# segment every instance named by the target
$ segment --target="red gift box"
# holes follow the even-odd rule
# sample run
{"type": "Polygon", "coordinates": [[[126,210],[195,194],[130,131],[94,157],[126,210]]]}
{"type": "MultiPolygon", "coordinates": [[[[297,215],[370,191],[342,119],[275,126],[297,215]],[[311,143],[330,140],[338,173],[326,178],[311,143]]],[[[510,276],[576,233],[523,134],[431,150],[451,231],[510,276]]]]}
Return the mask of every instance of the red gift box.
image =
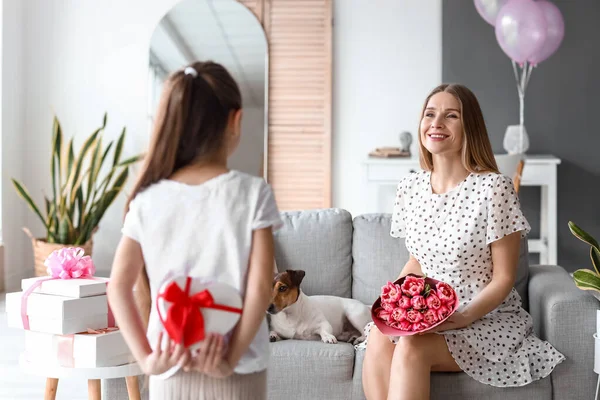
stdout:
{"type": "Polygon", "coordinates": [[[382,293],[371,307],[372,320],[377,327],[385,336],[409,336],[425,332],[439,325],[445,321],[455,312],[459,305],[458,297],[452,287],[448,284],[432,278],[418,276],[414,274],[409,274],[393,282],[389,282],[382,287],[382,293]]]}

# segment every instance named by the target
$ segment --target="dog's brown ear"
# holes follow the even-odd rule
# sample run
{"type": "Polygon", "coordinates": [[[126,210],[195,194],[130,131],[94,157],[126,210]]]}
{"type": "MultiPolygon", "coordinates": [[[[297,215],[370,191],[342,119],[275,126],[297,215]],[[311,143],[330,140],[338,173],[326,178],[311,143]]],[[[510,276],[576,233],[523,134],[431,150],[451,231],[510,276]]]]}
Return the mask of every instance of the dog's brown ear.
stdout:
{"type": "Polygon", "coordinates": [[[299,287],[305,275],[305,271],[303,270],[286,270],[291,281],[294,286],[299,287]]]}

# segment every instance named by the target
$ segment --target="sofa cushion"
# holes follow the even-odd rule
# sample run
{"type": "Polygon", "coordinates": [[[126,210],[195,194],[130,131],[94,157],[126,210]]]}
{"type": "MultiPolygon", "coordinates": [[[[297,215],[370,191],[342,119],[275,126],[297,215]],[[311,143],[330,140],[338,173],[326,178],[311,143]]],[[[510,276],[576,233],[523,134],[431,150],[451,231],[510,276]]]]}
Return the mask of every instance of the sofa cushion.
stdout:
{"type": "MultiPolygon", "coordinates": [[[[379,295],[381,287],[389,280],[394,280],[400,273],[409,256],[403,239],[394,238],[390,236],[391,214],[364,214],[356,217],[353,222],[353,238],[352,297],[368,304],[372,304],[379,295]]],[[[523,300],[523,306],[526,310],[528,306],[527,287],[529,272],[529,267],[527,239],[522,239],[521,242],[519,262],[515,284],[515,288],[523,300]]]]}
{"type": "Polygon", "coordinates": [[[381,287],[389,280],[394,280],[400,273],[409,256],[408,252],[404,244],[404,239],[397,239],[390,236],[390,214],[365,214],[356,217],[353,222],[354,229],[353,234],[353,244],[352,253],[353,257],[352,278],[352,297],[368,304],[372,304],[380,294],[381,287]]]}
{"type": "Polygon", "coordinates": [[[268,398],[274,400],[311,399],[346,400],[351,398],[352,384],[355,352],[353,346],[347,343],[327,344],[317,341],[295,340],[285,340],[272,343],[268,376],[268,398]]]}
{"type": "Polygon", "coordinates": [[[301,269],[307,272],[301,287],[307,295],[320,295],[324,294],[345,297],[351,297],[352,236],[352,218],[349,212],[339,209],[297,211],[280,213],[285,225],[275,233],[275,252],[277,268],[280,272],[289,269],[301,269]]]}

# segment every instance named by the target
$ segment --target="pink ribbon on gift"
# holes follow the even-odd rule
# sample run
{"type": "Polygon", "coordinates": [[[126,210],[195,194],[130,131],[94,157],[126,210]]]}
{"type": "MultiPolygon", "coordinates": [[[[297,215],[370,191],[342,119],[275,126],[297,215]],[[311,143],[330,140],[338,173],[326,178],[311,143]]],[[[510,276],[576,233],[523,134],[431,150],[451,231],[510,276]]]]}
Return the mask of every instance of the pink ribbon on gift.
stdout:
{"type": "MultiPolygon", "coordinates": [[[[47,258],[43,264],[47,267],[48,277],[37,281],[23,292],[21,300],[21,316],[23,324],[23,329],[30,330],[29,319],[27,312],[27,302],[29,295],[45,281],[60,279],[80,279],[103,280],[92,275],[95,273],[95,267],[90,256],[85,256],[83,248],[67,247],[52,252],[47,258]]],[[[107,327],[115,327],[115,319],[109,304],[108,304],[107,327]]],[[[106,282],[107,287],[109,282],[106,282]]]]}
{"type": "MultiPolygon", "coordinates": [[[[68,335],[56,335],[57,345],[57,358],[60,366],[71,368],[74,367],[75,363],[74,358],[74,334],[70,334],[68,335]]],[[[88,328],[86,332],[82,332],[77,334],[104,334],[115,331],[120,329],[117,327],[106,327],[108,328],[96,329],[92,329],[88,328]]]]}

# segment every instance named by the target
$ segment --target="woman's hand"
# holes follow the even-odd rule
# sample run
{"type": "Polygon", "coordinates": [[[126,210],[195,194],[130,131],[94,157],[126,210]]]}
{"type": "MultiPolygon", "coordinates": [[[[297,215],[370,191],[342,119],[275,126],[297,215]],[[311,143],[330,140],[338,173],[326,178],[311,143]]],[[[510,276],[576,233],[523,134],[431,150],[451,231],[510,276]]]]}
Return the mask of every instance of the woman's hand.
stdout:
{"type": "Polygon", "coordinates": [[[472,319],[465,314],[456,310],[448,319],[441,324],[434,328],[426,331],[425,333],[443,332],[442,331],[458,329],[466,327],[472,323],[472,319]]]}
{"type": "Polygon", "coordinates": [[[184,371],[194,371],[208,375],[217,378],[224,378],[233,374],[233,369],[224,358],[225,350],[224,340],[221,335],[213,334],[208,334],[197,354],[191,357],[186,365],[184,365],[184,371]]]}
{"type": "Polygon", "coordinates": [[[177,365],[183,365],[188,363],[189,359],[189,351],[187,351],[183,345],[179,344],[171,345],[167,351],[163,351],[161,347],[163,336],[163,332],[159,332],[156,346],[152,353],[148,354],[142,362],[140,366],[146,375],[157,375],[165,372],[177,365]]]}

